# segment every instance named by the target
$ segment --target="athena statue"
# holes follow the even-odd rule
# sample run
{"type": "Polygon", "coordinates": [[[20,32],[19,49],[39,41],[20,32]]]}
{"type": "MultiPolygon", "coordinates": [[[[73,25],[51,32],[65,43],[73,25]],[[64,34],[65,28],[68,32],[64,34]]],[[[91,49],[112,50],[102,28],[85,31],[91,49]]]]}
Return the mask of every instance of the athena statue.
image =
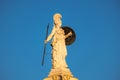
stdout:
{"type": "Polygon", "coordinates": [[[66,48],[65,39],[73,34],[71,33],[73,32],[69,32],[69,33],[65,35],[65,33],[63,29],[61,28],[62,24],[61,17],[62,19],[62,15],[58,13],[56,13],[53,17],[54,22],[53,27],[53,28],[50,34],[45,41],[46,44],[49,40],[53,39],[52,40],[51,44],[52,46],[52,68],[67,68],[68,67],[66,61],[67,52],[66,48]]]}

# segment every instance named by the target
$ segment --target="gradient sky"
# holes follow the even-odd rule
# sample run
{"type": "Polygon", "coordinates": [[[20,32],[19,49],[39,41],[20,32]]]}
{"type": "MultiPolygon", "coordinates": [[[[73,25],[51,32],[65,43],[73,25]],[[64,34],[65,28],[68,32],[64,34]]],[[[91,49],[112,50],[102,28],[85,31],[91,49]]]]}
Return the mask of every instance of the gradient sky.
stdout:
{"type": "Polygon", "coordinates": [[[63,17],[62,20],[64,25],[70,26],[75,32],[76,34],[76,41],[71,45],[67,47],[68,51],[67,62],[71,71],[75,77],[76,77],[80,80],[120,80],[120,1],[118,0],[0,0],[0,80],[41,80],[46,77],[50,71],[51,67],[51,50],[50,41],[47,45],[45,60],[45,63],[43,67],[41,65],[41,59],[43,54],[44,42],[47,24],[50,23],[50,27],[49,32],[50,33],[53,25],[53,21],[52,18],[55,13],[61,13],[63,17]]]}

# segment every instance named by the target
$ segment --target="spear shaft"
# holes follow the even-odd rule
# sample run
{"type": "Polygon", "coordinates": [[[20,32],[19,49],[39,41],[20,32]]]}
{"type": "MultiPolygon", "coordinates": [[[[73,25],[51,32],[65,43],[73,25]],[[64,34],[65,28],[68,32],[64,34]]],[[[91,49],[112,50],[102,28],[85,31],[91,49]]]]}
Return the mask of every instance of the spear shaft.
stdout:
{"type": "MultiPolygon", "coordinates": [[[[44,43],[44,50],[42,60],[42,67],[44,64],[44,60],[46,52],[46,43],[44,43]]],[[[46,31],[46,36],[45,40],[46,40],[48,35],[49,23],[48,23],[46,31]]]]}

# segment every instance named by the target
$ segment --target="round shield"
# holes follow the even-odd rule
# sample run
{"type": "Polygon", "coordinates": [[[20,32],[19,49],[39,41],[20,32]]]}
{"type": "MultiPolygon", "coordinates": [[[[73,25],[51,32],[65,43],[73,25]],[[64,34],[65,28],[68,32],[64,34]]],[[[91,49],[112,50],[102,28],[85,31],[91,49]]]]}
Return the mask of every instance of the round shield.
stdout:
{"type": "Polygon", "coordinates": [[[76,37],[75,32],[73,31],[74,30],[67,26],[62,26],[63,31],[64,30],[66,36],[69,32],[72,32],[72,35],[66,38],[65,41],[66,45],[70,45],[75,41],[76,37]]]}

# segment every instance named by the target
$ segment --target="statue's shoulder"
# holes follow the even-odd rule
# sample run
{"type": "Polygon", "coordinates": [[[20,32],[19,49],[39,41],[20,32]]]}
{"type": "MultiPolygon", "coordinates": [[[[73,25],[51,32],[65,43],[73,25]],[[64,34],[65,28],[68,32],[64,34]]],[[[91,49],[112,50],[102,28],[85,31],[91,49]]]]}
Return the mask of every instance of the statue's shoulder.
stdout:
{"type": "Polygon", "coordinates": [[[61,26],[60,31],[64,31],[64,30],[61,26]]]}

